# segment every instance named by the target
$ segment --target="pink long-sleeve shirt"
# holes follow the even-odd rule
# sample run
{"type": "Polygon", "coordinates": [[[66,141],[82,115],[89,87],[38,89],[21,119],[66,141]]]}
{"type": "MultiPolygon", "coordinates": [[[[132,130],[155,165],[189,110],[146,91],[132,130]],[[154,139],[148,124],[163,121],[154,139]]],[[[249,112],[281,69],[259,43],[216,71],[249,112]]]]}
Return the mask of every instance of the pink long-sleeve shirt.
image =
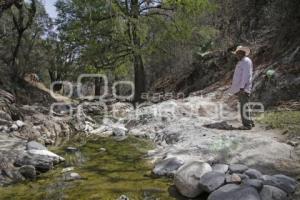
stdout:
{"type": "Polygon", "coordinates": [[[231,87],[229,90],[230,93],[235,94],[239,92],[242,89],[246,92],[251,94],[252,84],[253,64],[250,58],[246,57],[245,57],[237,63],[235,70],[231,87]]]}

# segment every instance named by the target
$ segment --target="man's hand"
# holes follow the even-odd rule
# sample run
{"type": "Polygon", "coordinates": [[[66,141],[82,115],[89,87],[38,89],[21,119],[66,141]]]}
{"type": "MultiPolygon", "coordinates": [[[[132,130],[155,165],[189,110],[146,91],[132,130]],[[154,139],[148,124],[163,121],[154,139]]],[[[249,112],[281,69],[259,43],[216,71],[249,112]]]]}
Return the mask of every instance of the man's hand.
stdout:
{"type": "Polygon", "coordinates": [[[235,94],[238,96],[245,93],[245,90],[243,89],[239,89],[241,90],[237,93],[235,94]]]}

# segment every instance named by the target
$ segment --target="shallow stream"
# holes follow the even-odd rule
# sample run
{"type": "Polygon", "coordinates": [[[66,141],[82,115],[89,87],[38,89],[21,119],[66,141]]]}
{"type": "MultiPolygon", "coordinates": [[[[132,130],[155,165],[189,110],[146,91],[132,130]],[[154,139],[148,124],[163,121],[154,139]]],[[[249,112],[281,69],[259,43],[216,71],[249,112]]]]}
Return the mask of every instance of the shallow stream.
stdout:
{"type": "Polygon", "coordinates": [[[167,178],[154,178],[151,174],[152,165],[145,158],[146,151],[152,148],[152,144],[147,141],[130,137],[123,140],[118,140],[110,138],[85,139],[80,138],[67,143],[61,147],[50,149],[65,158],[66,162],[58,166],[49,172],[40,175],[36,181],[22,183],[4,188],[0,188],[0,199],[25,200],[59,200],[63,199],[80,200],[94,199],[97,200],[117,200],[121,195],[125,195],[131,200],[161,200],[176,199],[171,195],[172,185],[172,181],[167,178]],[[79,174],[84,179],[72,181],[65,181],[62,170],[68,167],[74,167],[73,171],[79,174]],[[65,148],[69,146],[75,147],[79,150],[72,152],[67,152],[65,148]]]}

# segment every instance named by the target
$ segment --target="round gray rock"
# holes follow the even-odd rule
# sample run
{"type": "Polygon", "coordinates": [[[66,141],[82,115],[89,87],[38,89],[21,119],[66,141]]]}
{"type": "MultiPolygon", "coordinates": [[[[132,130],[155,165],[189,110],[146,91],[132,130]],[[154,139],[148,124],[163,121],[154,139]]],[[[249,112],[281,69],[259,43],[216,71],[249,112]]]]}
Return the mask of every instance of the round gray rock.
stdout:
{"type": "Polygon", "coordinates": [[[249,170],[245,171],[245,175],[246,175],[251,179],[257,179],[261,178],[262,174],[261,172],[255,169],[247,169],[249,170]]]}
{"type": "Polygon", "coordinates": [[[263,187],[263,182],[262,180],[254,179],[247,179],[243,181],[243,184],[254,187],[255,188],[259,191],[261,191],[261,190],[263,187]]]}
{"type": "Polygon", "coordinates": [[[175,157],[173,158],[169,158],[161,161],[156,164],[155,165],[154,170],[153,168],[153,172],[155,175],[162,176],[170,176],[174,175],[174,174],[184,163],[185,162],[175,157]]]}
{"type": "Polygon", "coordinates": [[[35,167],[31,165],[25,165],[23,166],[19,169],[20,174],[24,177],[24,178],[32,180],[36,179],[37,174],[36,171],[35,167]]]}
{"type": "Polygon", "coordinates": [[[217,164],[212,167],[213,171],[220,172],[220,173],[224,173],[224,174],[229,170],[229,166],[225,164],[217,164]]]}
{"type": "Polygon", "coordinates": [[[205,174],[200,178],[199,187],[206,192],[210,193],[214,191],[219,188],[225,184],[225,174],[223,173],[213,171],[205,174]]]}
{"type": "Polygon", "coordinates": [[[249,186],[245,186],[241,187],[237,186],[238,187],[234,189],[231,185],[230,187],[232,188],[227,189],[227,191],[223,189],[223,187],[215,191],[209,195],[208,200],[261,200],[259,195],[256,189],[254,188],[249,186]]]}
{"type": "Polygon", "coordinates": [[[195,162],[191,162],[187,163],[178,169],[179,170],[175,173],[174,182],[177,189],[182,195],[190,198],[194,198],[200,195],[203,191],[204,190],[197,186],[199,186],[200,178],[205,174],[208,172],[212,171],[212,170],[211,166],[207,163],[200,162],[198,161],[193,161],[195,162]]]}
{"type": "Polygon", "coordinates": [[[294,193],[297,187],[297,181],[296,181],[293,179],[284,175],[275,175],[273,176],[265,175],[260,178],[263,180],[263,184],[266,185],[273,186],[278,188],[284,191],[289,194],[290,194],[294,193]]]}
{"type": "Polygon", "coordinates": [[[243,180],[251,179],[247,176],[248,175],[242,174],[237,173],[238,176],[243,180]]]}
{"type": "Polygon", "coordinates": [[[287,193],[280,189],[276,187],[266,185],[264,186],[263,187],[263,188],[260,193],[261,199],[262,200],[286,200],[288,197],[287,193]]]}
{"type": "Polygon", "coordinates": [[[238,164],[233,164],[229,166],[229,169],[231,173],[243,173],[248,170],[248,167],[246,165],[238,164]]]}

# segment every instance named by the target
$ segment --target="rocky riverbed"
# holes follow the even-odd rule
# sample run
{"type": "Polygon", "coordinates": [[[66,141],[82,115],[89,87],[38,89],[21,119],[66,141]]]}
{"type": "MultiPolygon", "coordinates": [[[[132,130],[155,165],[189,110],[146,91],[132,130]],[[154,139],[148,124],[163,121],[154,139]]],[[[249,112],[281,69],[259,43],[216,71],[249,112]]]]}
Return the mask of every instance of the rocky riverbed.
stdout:
{"type": "MultiPolygon", "coordinates": [[[[1,185],[7,185],[27,179],[32,180],[40,173],[53,169],[54,165],[64,161],[65,156],[54,154],[43,145],[50,145],[61,146],[62,142],[80,132],[89,137],[116,137],[121,142],[128,136],[146,139],[154,143],[155,147],[144,154],[156,165],[152,172],[158,176],[174,177],[174,187],[170,186],[167,193],[169,198],[185,198],[178,196],[195,197],[200,195],[199,199],[220,199],[222,195],[235,196],[239,199],[238,195],[245,193],[250,195],[248,199],[276,199],[280,193],[280,199],[296,199],[300,196],[296,181],[300,174],[299,151],[299,147],[288,144],[280,131],[268,130],[263,125],[257,125],[253,130],[249,131],[230,129],[238,123],[236,109],[232,106],[236,101],[232,98],[216,92],[203,97],[199,95],[177,100],[170,100],[156,104],[145,104],[134,110],[132,105],[124,103],[114,103],[109,105],[109,111],[105,113],[102,105],[95,103],[88,103],[80,110],[76,104],[70,106],[78,113],[70,118],[66,117],[68,113],[67,108],[63,106],[56,110],[55,115],[49,115],[49,108],[37,105],[23,106],[15,106],[13,97],[8,95],[4,98],[2,97],[0,146],[1,164],[1,172],[0,181],[1,185]],[[256,172],[260,176],[251,177],[248,170],[256,172]],[[234,166],[243,166],[243,170],[235,170],[234,166]],[[221,122],[225,117],[226,123],[221,122]],[[204,168],[203,172],[197,170],[204,168]],[[195,188],[193,192],[188,190],[195,188]]],[[[73,173],[67,179],[76,177],[80,178],[80,174],[73,173]]],[[[101,151],[105,151],[105,147],[99,147],[101,151]]],[[[99,172],[99,177],[105,174],[99,172]]]]}

